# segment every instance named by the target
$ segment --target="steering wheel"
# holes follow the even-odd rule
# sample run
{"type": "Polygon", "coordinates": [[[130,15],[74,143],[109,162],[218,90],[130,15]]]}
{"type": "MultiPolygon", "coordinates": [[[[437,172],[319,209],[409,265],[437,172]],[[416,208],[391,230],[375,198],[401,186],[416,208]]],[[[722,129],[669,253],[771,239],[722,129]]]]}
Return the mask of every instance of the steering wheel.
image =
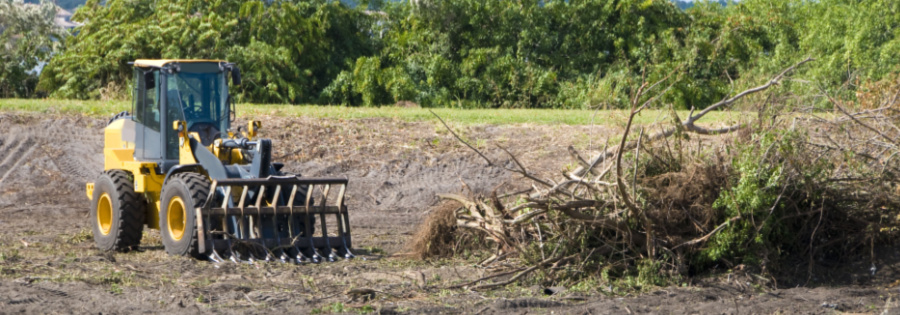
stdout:
{"type": "Polygon", "coordinates": [[[193,108],[190,106],[183,106],[182,108],[186,120],[190,120],[190,118],[195,117],[195,113],[193,108]]]}

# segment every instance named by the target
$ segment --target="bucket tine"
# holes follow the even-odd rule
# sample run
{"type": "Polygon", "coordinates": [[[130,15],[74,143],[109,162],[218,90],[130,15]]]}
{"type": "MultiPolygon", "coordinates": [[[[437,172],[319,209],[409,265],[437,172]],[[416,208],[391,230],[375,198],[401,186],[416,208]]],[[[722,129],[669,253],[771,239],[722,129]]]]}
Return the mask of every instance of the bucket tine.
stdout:
{"type": "Polygon", "coordinates": [[[226,252],[227,250],[227,260],[229,260],[235,263],[237,263],[237,259],[235,257],[235,253],[232,249],[232,243],[230,240],[226,240],[226,242],[228,246],[226,252]]]}
{"type": "Polygon", "coordinates": [[[228,259],[234,263],[237,264],[239,263],[239,259],[238,254],[234,249],[234,244],[232,240],[226,236],[227,250],[229,255],[228,259]]]}
{"type": "MultiPolygon", "coordinates": [[[[235,254],[233,250],[232,251],[233,246],[231,238],[228,232],[228,220],[229,216],[223,215],[221,219],[222,228],[226,244],[228,245],[227,250],[229,258],[228,259],[236,263],[235,254]]],[[[230,199],[230,194],[231,188],[229,185],[226,189],[226,193],[225,197],[226,201],[223,202],[223,208],[227,209],[227,207],[231,204],[230,199]]],[[[215,254],[215,245],[212,246],[214,252],[215,254]]],[[[236,234],[239,231],[235,231],[236,234]]]]}
{"type": "Polygon", "coordinates": [[[240,263],[250,264],[254,264],[255,261],[252,255],[248,253],[246,259],[243,259],[243,255],[244,256],[241,252],[236,252],[238,253],[237,258],[237,262],[240,263]]]}
{"type": "Polygon", "coordinates": [[[301,250],[294,245],[293,248],[296,253],[295,263],[300,264],[304,264],[311,261],[310,258],[305,255],[304,254],[301,250]]]}
{"type": "Polygon", "coordinates": [[[312,186],[306,191],[305,211],[306,215],[304,217],[305,238],[308,240],[309,244],[308,250],[312,263],[318,263],[322,261],[322,257],[316,249],[313,241],[312,224],[310,220],[310,206],[312,194],[312,186]]]}
{"type": "MultiPolygon", "coordinates": [[[[342,256],[346,259],[350,259],[355,257],[350,251],[349,247],[347,243],[345,232],[349,233],[349,231],[345,231],[344,222],[343,204],[346,185],[341,185],[338,196],[337,202],[337,206],[338,210],[336,214],[336,220],[338,227],[338,235],[340,238],[342,243],[338,254],[342,256]]],[[[349,229],[349,223],[346,228],[349,229]]]]}
{"type": "Polygon", "coordinates": [[[330,189],[331,184],[325,184],[320,209],[321,232],[326,245],[323,249],[323,254],[325,254],[328,261],[332,262],[336,260],[336,257],[334,253],[328,237],[326,218],[324,211],[327,201],[328,194],[330,189]]]}
{"type": "Polygon", "coordinates": [[[256,210],[256,215],[251,214],[249,217],[251,229],[250,234],[252,239],[261,238],[262,236],[261,230],[262,230],[261,223],[262,225],[261,219],[262,219],[260,211],[262,204],[263,200],[265,200],[265,196],[266,186],[263,185],[259,187],[259,190],[256,196],[256,202],[254,206],[256,210]]]}
{"type": "Polygon", "coordinates": [[[252,243],[248,243],[249,247],[247,249],[247,262],[253,265],[256,261],[260,260],[256,254],[255,248],[253,246],[252,248],[252,243]]]}
{"type": "MultiPolygon", "coordinates": [[[[210,215],[210,211],[203,211],[203,207],[197,207],[195,210],[197,223],[198,235],[198,251],[202,254],[206,253],[208,255],[214,252],[214,246],[210,232],[212,228],[212,219],[210,215]]],[[[203,205],[207,207],[213,203],[218,189],[218,181],[213,180],[210,187],[209,193],[203,205]]]]}
{"type": "Polygon", "coordinates": [[[265,244],[265,242],[261,240],[260,243],[261,247],[257,247],[257,251],[256,252],[261,254],[264,258],[265,259],[261,259],[267,263],[269,262],[273,262],[275,259],[272,252],[268,250],[268,249],[265,244]]]}
{"type": "MultiPolygon", "coordinates": [[[[251,239],[259,239],[263,237],[262,232],[262,220],[261,209],[262,203],[265,199],[266,185],[261,185],[256,195],[256,201],[254,205],[257,214],[249,214],[250,232],[251,239]]],[[[256,247],[257,243],[252,240],[249,243],[250,246],[249,251],[251,258],[256,258],[256,260],[262,260],[266,262],[270,261],[270,256],[268,252],[263,255],[258,247],[256,247]]],[[[261,247],[265,248],[264,242],[261,247]]]]}
{"type": "Polygon", "coordinates": [[[209,260],[217,264],[225,261],[218,253],[215,248],[212,248],[210,253],[208,256],[209,260]]]}
{"type": "Polygon", "coordinates": [[[245,219],[246,217],[244,212],[246,199],[248,198],[249,188],[246,184],[242,187],[242,191],[238,206],[241,212],[240,216],[236,218],[238,225],[239,232],[238,237],[242,239],[249,239],[248,230],[245,219]]]}
{"type": "Polygon", "coordinates": [[[238,264],[242,262],[240,258],[240,254],[235,248],[236,244],[233,236],[225,232],[224,238],[225,236],[225,241],[227,245],[228,259],[229,260],[236,264],[238,264]]]}
{"type": "Polygon", "coordinates": [[[218,264],[222,262],[222,261],[215,256],[219,256],[216,254],[214,249],[212,249],[210,253],[210,254],[207,255],[207,259],[212,262],[216,264],[218,264]]]}
{"type": "Polygon", "coordinates": [[[255,256],[255,247],[256,243],[251,240],[233,240],[230,245],[230,249],[232,253],[232,261],[239,263],[243,263],[254,264],[258,260],[255,256]],[[246,256],[247,260],[243,260],[244,256],[246,256]]]}
{"type": "Polygon", "coordinates": [[[271,262],[273,257],[272,258],[271,254],[265,246],[262,240],[257,239],[255,240],[248,241],[248,251],[251,257],[255,260],[266,262],[271,262]]]}
{"type": "Polygon", "coordinates": [[[299,239],[299,235],[292,238],[290,244],[282,246],[280,247],[283,249],[283,253],[286,253],[290,262],[296,264],[304,264],[308,262],[309,258],[304,255],[301,249],[297,247],[298,239],[299,239]]]}
{"type": "MultiPolygon", "coordinates": [[[[226,186],[223,188],[219,187],[218,189],[222,189],[223,195],[222,205],[221,203],[222,208],[227,208],[231,202],[231,194],[232,186],[226,186]]],[[[224,262],[225,260],[217,251],[213,241],[210,241],[210,259],[218,263],[224,262]]],[[[222,224],[221,228],[225,234],[228,229],[227,226],[226,221],[227,216],[222,216],[220,224],[222,224]]],[[[214,181],[212,185],[213,189],[209,190],[212,192],[216,192],[217,191],[216,187],[218,187],[218,182],[214,181]]],[[[210,204],[214,199],[213,197],[214,193],[211,193],[208,200],[206,204],[210,204]]],[[[205,211],[209,222],[213,222],[210,216],[210,211],[205,211]]],[[[211,239],[212,237],[212,233],[209,233],[211,239]]]]}
{"type": "Polygon", "coordinates": [[[288,235],[291,239],[291,243],[289,249],[295,254],[291,261],[296,264],[304,264],[309,260],[296,245],[300,237],[299,233],[302,231],[295,231],[295,227],[294,206],[298,189],[300,188],[300,184],[293,184],[289,197],[286,203],[290,210],[288,218],[288,235]]]}
{"type": "Polygon", "coordinates": [[[271,204],[274,209],[272,216],[272,227],[276,241],[277,247],[278,252],[272,254],[278,255],[280,262],[286,263],[288,258],[281,244],[281,231],[278,230],[278,208],[279,200],[281,195],[282,185],[276,185],[274,195],[271,204]]]}
{"type": "MultiPolygon", "coordinates": [[[[295,245],[297,240],[295,236],[294,225],[293,203],[295,198],[298,184],[292,185],[291,193],[286,203],[288,207],[289,211],[287,224],[288,236],[291,240],[290,246],[288,248],[292,252],[298,251],[295,245]]],[[[291,253],[288,253],[288,250],[282,249],[283,258],[287,253],[287,257],[290,262],[297,264],[301,263],[299,255],[300,255],[299,251],[294,257],[290,257],[291,253]]]]}
{"type": "Polygon", "coordinates": [[[242,255],[241,251],[235,248],[237,246],[241,244],[237,242],[233,242],[231,247],[230,249],[232,253],[232,255],[231,259],[236,263],[248,263],[248,261],[242,259],[242,255]]]}

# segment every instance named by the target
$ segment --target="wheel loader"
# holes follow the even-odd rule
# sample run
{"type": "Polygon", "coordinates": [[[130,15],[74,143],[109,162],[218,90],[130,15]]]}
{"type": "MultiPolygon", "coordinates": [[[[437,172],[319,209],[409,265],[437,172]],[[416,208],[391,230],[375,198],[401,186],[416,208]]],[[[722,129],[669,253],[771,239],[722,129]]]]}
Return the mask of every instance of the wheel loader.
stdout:
{"type": "Polygon", "coordinates": [[[104,132],[104,171],[94,182],[86,184],[86,193],[91,202],[90,218],[96,245],[101,250],[125,251],[136,248],[141,242],[144,227],[159,229],[163,246],[168,254],[191,256],[216,262],[250,262],[257,260],[302,263],[353,257],[348,211],[344,201],[348,180],[341,178],[307,178],[282,172],[283,164],[272,162],[272,141],[256,137],[262,122],[252,120],[245,126],[234,127],[235,107],[229,92],[229,78],[233,86],[240,85],[240,72],[235,64],[219,60],[139,60],[132,62],[134,79],[132,111],[120,113],[110,120],[104,132]],[[328,231],[328,225],[336,225],[336,230],[328,231]]]}

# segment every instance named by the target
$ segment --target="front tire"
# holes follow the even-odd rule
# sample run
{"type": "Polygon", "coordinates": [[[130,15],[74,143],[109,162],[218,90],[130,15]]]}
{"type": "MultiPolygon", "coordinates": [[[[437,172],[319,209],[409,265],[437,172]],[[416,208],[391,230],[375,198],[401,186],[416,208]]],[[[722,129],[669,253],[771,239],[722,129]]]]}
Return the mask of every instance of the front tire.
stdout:
{"type": "Polygon", "coordinates": [[[179,173],[173,175],[164,185],[161,193],[159,222],[160,232],[163,244],[167,253],[171,255],[200,257],[198,250],[196,215],[196,208],[203,206],[209,193],[210,182],[205,176],[195,173],[179,173]]]}
{"type": "Polygon", "coordinates": [[[91,222],[95,243],[98,249],[106,251],[126,251],[136,248],[140,244],[145,217],[145,213],[142,201],[139,195],[135,193],[131,174],[123,170],[109,170],[102,173],[100,177],[95,183],[92,199],[91,222]]]}

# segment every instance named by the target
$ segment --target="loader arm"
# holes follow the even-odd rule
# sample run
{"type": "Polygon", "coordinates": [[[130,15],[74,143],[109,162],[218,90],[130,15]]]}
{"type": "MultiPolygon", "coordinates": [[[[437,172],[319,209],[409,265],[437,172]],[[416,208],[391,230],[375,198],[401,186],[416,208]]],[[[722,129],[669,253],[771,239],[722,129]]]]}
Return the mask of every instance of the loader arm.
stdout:
{"type": "MultiPolygon", "coordinates": [[[[305,178],[287,175],[278,175],[271,161],[271,139],[250,140],[246,138],[217,140],[209,147],[202,146],[195,133],[184,132],[185,122],[177,121],[173,125],[173,131],[178,131],[182,165],[197,165],[212,181],[205,203],[194,209],[197,222],[198,254],[207,255],[211,261],[242,261],[246,257],[255,257],[266,261],[319,262],[323,260],[333,261],[339,257],[348,259],[353,257],[348,213],[344,200],[348,180],[340,178],[305,178]],[[222,160],[223,151],[240,150],[243,162],[229,165],[230,159],[222,160]],[[330,236],[327,224],[327,215],[334,215],[337,226],[336,236],[330,236]],[[278,224],[279,217],[286,218],[288,222],[298,222],[302,220],[302,224],[278,224]],[[320,222],[320,235],[315,236],[315,218],[320,222]],[[315,191],[322,194],[317,205],[312,195],[315,191]],[[338,189],[337,197],[328,196],[338,189]]],[[[250,128],[258,129],[261,123],[249,122],[250,128]]],[[[194,171],[190,168],[183,170],[173,168],[173,172],[194,171]]]]}

